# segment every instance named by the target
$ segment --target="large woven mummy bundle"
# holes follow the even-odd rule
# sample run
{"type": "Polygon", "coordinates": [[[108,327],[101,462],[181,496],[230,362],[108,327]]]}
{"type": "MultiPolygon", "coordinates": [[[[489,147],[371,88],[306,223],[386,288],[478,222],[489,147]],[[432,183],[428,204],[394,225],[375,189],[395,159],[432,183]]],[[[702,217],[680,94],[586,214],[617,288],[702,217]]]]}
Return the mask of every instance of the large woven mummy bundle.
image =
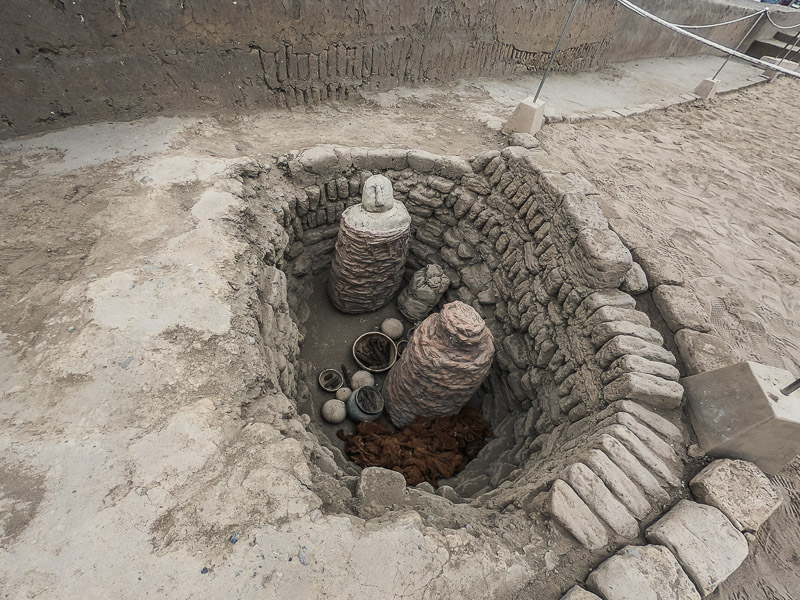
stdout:
{"type": "Polygon", "coordinates": [[[393,199],[391,184],[385,176],[377,175],[366,180],[362,203],[348,208],[342,215],[328,286],[329,297],[336,308],[343,312],[354,314],[374,311],[390,302],[402,284],[409,244],[411,219],[402,203],[393,199]]]}
{"type": "Polygon", "coordinates": [[[401,357],[389,373],[384,385],[385,410],[395,426],[402,427],[410,423],[418,416],[432,418],[456,414],[468,401],[489,373],[494,355],[493,336],[480,315],[469,305],[457,301],[445,305],[440,312],[429,316],[420,324],[401,357]]]}

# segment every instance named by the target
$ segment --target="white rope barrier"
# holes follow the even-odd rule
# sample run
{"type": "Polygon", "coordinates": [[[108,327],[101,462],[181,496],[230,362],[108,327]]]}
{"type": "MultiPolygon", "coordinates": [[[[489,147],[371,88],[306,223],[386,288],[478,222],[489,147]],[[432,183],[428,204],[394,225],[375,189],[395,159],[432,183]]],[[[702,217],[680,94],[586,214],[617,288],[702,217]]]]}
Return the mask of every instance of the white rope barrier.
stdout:
{"type": "Polygon", "coordinates": [[[685,25],[675,24],[675,26],[680,27],[684,29],[699,29],[712,28],[731,24],[742,21],[767,12],[767,10],[763,10],[739,18],[724,22],[714,24],[700,25],[685,25]]]}
{"type": "Polygon", "coordinates": [[[772,19],[768,11],[765,11],[766,13],[767,18],[772,25],[778,29],[782,29],[784,30],[789,29],[793,29],[799,27],[800,27],[800,23],[794,24],[796,25],[786,26],[781,26],[775,23],[772,19]]]}
{"type": "Polygon", "coordinates": [[[765,69],[771,69],[780,73],[791,76],[796,78],[800,78],[800,72],[795,72],[768,62],[748,56],[744,54],[685,30],[654,15],[637,6],[628,0],[615,0],[626,8],[643,17],[647,18],[680,34],[706,45],[714,48],[724,53],[761,67],[765,69]]]}

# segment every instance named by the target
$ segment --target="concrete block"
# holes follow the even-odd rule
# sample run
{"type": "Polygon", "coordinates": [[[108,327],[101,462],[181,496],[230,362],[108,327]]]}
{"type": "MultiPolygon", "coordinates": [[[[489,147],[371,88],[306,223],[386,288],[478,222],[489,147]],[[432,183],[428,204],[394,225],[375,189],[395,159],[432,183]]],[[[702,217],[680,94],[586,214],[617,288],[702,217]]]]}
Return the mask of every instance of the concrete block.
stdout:
{"type": "Polygon", "coordinates": [[[710,100],[716,96],[719,80],[711,78],[706,78],[698,84],[693,93],[703,100],[710,100]]]}
{"type": "Polygon", "coordinates": [[[701,596],[672,553],[665,547],[658,545],[627,546],[603,563],[589,576],[585,585],[607,600],[700,600],[701,596]]]}
{"type": "Polygon", "coordinates": [[[534,101],[534,97],[530,96],[519,103],[514,112],[502,130],[504,134],[510,134],[515,132],[533,134],[537,133],[541,128],[544,123],[544,112],[545,104],[544,100],[540,100],[534,101]]]}
{"type": "Polygon", "coordinates": [[[647,539],[653,543],[662,544],[672,552],[703,596],[710,594],[735,571],[748,555],[748,545],[744,536],[736,529],[722,512],[711,506],[699,504],[688,500],[681,500],[668,513],[646,530],[647,539]]]}
{"type": "Polygon", "coordinates": [[[724,513],[739,530],[755,532],[781,504],[782,500],[769,480],[757,466],[750,462],[739,460],[720,459],[713,462],[692,479],[690,487],[696,499],[700,502],[714,506],[724,513]]]}
{"type": "Polygon", "coordinates": [[[743,362],[734,365],[688,377],[683,380],[692,423],[700,444],[709,456],[744,459],[754,463],[768,473],[776,473],[800,452],[800,389],[784,396],[780,390],[796,379],[788,371],[752,362],[743,362]]]}

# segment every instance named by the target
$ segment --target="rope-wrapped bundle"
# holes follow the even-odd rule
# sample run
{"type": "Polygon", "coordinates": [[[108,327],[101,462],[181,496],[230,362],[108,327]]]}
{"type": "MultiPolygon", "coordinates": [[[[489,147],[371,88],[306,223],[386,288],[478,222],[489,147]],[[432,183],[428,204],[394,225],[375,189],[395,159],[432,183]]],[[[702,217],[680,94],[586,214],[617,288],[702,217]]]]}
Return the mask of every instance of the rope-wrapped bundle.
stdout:
{"type": "Polygon", "coordinates": [[[403,289],[398,297],[397,303],[399,311],[408,319],[413,322],[421,321],[431,312],[449,287],[450,281],[441,266],[434,264],[430,264],[414,273],[407,287],[403,289]]]}
{"type": "Polygon", "coordinates": [[[390,302],[402,284],[410,240],[410,216],[402,203],[393,199],[391,184],[385,176],[377,175],[369,178],[366,182],[362,204],[352,206],[345,210],[341,219],[328,286],[329,297],[336,308],[343,312],[354,314],[374,311],[390,302]]]}
{"type": "Polygon", "coordinates": [[[445,305],[440,312],[429,316],[420,324],[401,357],[389,373],[384,385],[385,411],[395,426],[404,427],[413,421],[415,417],[432,418],[456,414],[461,410],[489,373],[494,355],[493,336],[480,315],[469,305],[457,301],[445,305]]]}

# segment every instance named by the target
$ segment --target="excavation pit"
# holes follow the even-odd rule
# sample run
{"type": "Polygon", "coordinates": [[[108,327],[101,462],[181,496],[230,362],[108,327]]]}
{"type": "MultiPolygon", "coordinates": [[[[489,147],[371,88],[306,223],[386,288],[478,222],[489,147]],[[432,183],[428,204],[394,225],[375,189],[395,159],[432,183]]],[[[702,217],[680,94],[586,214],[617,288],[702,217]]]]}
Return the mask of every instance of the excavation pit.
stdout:
{"type": "MultiPolygon", "coordinates": [[[[584,569],[604,550],[642,539],[642,530],[677,499],[685,496],[686,458],[680,408],[682,393],[674,358],[632,295],[648,289],[628,251],[602,214],[594,187],[577,174],[563,171],[544,152],[517,147],[480,153],[469,160],[412,150],[318,147],[280,157],[275,169],[255,169],[245,177],[246,196],[262,260],[260,325],[266,359],[277,366],[277,383],[317,441],[308,458],[318,471],[316,489],[328,511],[381,519],[394,510],[415,510],[430,527],[480,529],[482,536],[507,538],[510,531],[528,531],[513,542],[519,550],[560,533],[583,546],[585,554],[574,554],[575,570],[564,570],[565,578],[584,569]],[[388,470],[385,480],[371,469],[368,484],[360,467],[348,458],[344,441],[355,433],[355,423],[328,424],[320,417],[320,407],[334,396],[317,385],[320,372],[329,367],[349,376],[358,368],[351,349],[361,334],[380,331],[381,322],[390,317],[402,320],[406,336],[418,325],[404,318],[394,301],[373,312],[353,315],[339,312],[328,299],[327,286],[342,211],[359,202],[365,181],[377,173],[392,181],[395,200],[403,203],[411,216],[411,239],[403,283],[428,264],[440,264],[451,284],[437,307],[457,300],[475,308],[493,335],[495,352],[489,375],[467,405],[481,414],[492,433],[485,446],[453,477],[437,480],[438,489],[424,482],[387,498],[372,489],[393,489],[397,482],[388,470]],[[624,518],[619,522],[594,500],[592,485],[615,485],[618,473],[626,473],[624,518]],[[575,510],[594,516],[577,520],[575,510]]],[[[386,372],[373,374],[380,388],[386,372]]],[[[258,400],[250,413],[257,419],[258,400]]]]}

